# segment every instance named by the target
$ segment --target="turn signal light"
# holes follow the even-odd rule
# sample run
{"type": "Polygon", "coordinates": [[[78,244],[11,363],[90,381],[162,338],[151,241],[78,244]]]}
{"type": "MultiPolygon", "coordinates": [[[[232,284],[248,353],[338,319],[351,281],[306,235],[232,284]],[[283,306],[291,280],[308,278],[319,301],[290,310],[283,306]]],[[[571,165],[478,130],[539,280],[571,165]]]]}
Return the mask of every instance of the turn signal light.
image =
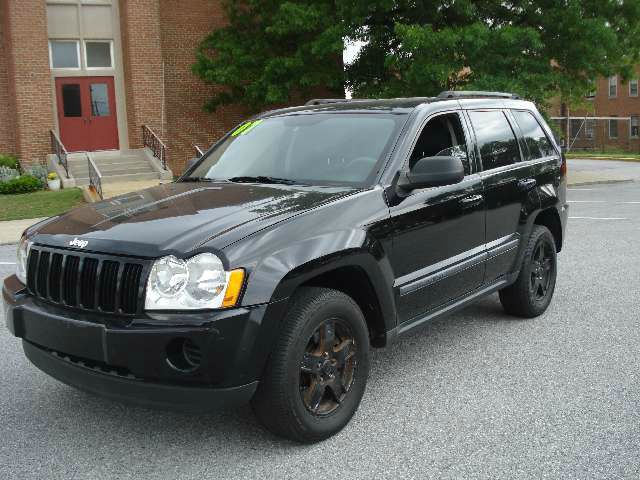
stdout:
{"type": "Polygon", "coordinates": [[[223,309],[224,308],[232,307],[236,305],[239,299],[243,286],[245,273],[244,269],[237,269],[229,272],[229,278],[222,305],[223,309]]]}

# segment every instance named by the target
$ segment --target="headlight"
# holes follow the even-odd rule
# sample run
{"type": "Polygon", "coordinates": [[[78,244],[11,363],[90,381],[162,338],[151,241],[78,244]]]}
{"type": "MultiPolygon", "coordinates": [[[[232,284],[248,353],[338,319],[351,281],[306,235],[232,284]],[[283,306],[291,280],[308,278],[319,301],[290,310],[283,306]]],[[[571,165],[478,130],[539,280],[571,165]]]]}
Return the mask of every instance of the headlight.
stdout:
{"type": "Polygon", "coordinates": [[[16,273],[17,278],[24,284],[26,285],[27,281],[27,262],[29,246],[29,243],[25,235],[23,235],[18,246],[17,254],[16,273]]]}
{"type": "Polygon", "coordinates": [[[225,271],[222,262],[216,255],[209,253],[204,253],[195,256],[185,261],[172,256],[163,257],[155,262],[151,270],[147,284],[145,306],[146,310],[176,310],[224,308],[235,306],[239,298],[244,280],[244,269],[239,269],[229,272],[225,271]]]}

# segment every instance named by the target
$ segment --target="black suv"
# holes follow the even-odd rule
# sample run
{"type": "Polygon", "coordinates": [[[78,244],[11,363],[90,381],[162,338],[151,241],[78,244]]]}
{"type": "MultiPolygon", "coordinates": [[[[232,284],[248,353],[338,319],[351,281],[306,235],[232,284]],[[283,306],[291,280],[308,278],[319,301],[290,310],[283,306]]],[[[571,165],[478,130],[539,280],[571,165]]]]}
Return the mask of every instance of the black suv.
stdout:
{"type": "Polygon", "coordinates": [[[561,250],[567,216],[565,160],[549,129],[533,104],[509,94],[482,92],[445,92],[437,97],[384,100],[313,100],[303,106],[266,112],[244,123],[221,139],[176,182],[94,204],[45,220],[26,231],[19,245],[17,274],[5,279],[3,291],[8,329],[21,339],[26,356],[41,370],[70,385],[113,398],[157,406],[199,410],[250,401],[260,421],[273,432],[303,442],[319,441],[339,431],[353,416],[365,391],[371,347],[382,347],[415,328],[497,291],[506,312],[527,318],[542,314],[551,302],[556,280],[556,253],[561,250]]]}

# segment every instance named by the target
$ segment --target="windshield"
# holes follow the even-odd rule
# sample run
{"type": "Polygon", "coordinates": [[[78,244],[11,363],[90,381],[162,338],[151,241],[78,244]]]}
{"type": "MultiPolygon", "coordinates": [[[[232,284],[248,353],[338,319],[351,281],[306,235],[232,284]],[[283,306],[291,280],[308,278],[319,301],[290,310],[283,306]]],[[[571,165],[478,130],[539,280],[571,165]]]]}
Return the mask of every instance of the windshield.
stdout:
{"type": "Polygon", "coordinates": [[[316,185],[353,185],[360,186],[371,183],[405,119],[406,115],[377,113],[364,114],[318,113],[274,117],[247,122],[238,127],[201,160],[183,181],[204,180],[224,180],[266,183],[292,183],[316,185]]]}

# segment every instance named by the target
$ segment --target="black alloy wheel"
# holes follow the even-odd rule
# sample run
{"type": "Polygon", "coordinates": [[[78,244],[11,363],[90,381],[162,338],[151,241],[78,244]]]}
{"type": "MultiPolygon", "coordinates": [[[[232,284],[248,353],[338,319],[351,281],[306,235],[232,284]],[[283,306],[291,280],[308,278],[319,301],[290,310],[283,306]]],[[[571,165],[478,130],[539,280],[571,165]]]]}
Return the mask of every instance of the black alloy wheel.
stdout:
{"type": "Polygon", "coordinates": [[[333,413],[340,405],[349,391],[353,383],[355,369],[357,368],[357,346],[349,327],[338,319],[328,319],[321,323],[316,329],[309,340],[301,362],[300,377],[300,392],[304,405],[312,414],[321,416],[333,413]]]}
{"type": "Polygon", "coordinates": [[[547,295],[551,281],[553,262],[553,256],[550,250],[552,247],[543,239],[539,239],[536,244],[532,258],[530,285],[532,295],[539,301],[547,295]]]}

